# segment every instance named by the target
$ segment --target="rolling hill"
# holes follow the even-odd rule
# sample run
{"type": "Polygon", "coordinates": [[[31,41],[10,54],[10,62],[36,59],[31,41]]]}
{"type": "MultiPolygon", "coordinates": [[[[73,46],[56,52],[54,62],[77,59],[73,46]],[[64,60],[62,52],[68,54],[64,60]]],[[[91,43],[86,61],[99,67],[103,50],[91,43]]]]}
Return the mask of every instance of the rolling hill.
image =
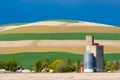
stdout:
{"type": "Polygon", "coordinates": [[[88,22],[79,21],[77,22],[78,21],[74,22],[70,21],[71,22],[65,21],[67,22],[61,21],[42,21],[40,22],[30,23],[22,25],[14,26],[8,26],[0,27],[0,34],[15,33],[85,33],[83,32],[88,33],[120,33],[120,28],[118,27],[116,27],[108,25],[94,23],[88,22]]]}
{"type": "Polygon", "coordinates": [[[85,36],[90,34],[95,36],[95,39],[101,44],[105,46],[105,53],[120,53],[120,28],[118,27],[113,26],[109,25],[101,24],[90,22],[81,21],[71,20],[49,20],[47,21],[42,21],[38,22],[30,23],[15,25],[9,25],[0,27],[0,54],[9,54],[23,52],[55,52],[53,51],[62,52],[68,52],[72,53],[83,54],[85,51],[85,36]],[[67,45],[64,45],[65,44],[67,45]],[[78,44],[80,45],[77,45],[78,44]]]}
{"type": "Polygon", "coordinates": [[[50,20],[46,21],[43,21],[31,23],[21,24],[14,25],[16,24],[5,25],[0,27],[0,60],[11,59],[9,58],[14,58],[20,62],[20,65],[24,66],[24,68],[27,68],[32,69],[34,66],[35,61],[39,59],[42,60],[48,59],[52,60],[59,59],[64,59],[81,60],[82,62],[82,54],[84,54],[85,50],[86,43],[85,38],[86,35],[94,35],[95,37],[95,42],[97,42],[104,46],[105,50],[105,60],[110,61],[115,61],[120,60],[120,27],[117,27],[109,25],[95,23],[89,22],[80,21],[72,20],[50,20]]]}

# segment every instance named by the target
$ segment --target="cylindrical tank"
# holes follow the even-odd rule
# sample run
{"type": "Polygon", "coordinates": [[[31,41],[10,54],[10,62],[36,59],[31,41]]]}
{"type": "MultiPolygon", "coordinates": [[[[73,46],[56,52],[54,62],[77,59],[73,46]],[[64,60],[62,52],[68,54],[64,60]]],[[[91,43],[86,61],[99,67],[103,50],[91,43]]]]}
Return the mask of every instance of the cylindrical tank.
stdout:
{"type": "Polygon", "coordinates": [[[92,52],[88,51],[84,54],[84,72],[94,72],[94,56],[92,52]]]}

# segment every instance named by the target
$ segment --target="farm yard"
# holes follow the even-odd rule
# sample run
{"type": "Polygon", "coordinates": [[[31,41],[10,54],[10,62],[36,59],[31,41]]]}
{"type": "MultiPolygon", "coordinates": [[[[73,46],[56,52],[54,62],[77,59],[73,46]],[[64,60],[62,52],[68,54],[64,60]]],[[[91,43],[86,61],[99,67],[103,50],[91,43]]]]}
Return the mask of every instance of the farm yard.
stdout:
{"type": "Polygon", "coordinates": [[[10,73],[6,73],[4,74],[0,74],[0,80],[119,80],[120,78],[120,73],[20,73],[14,74],[16,73],[12,73],[8,74],[10,73]]]}

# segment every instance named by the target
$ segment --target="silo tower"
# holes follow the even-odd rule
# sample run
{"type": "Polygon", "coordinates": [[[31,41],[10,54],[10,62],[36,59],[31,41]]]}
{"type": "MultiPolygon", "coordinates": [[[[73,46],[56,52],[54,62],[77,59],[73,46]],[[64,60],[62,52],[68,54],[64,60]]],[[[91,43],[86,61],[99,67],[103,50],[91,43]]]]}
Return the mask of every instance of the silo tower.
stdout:
{"type": "Polygon", "coordinates": [[[84,72],[94,72],[95,64],[95,59],[93,53],[89,51],[87,51],[84,55],[84,72]]]}
{"type": "MultiPolygon", "coordinates": [[[[94,36],[90,35],[89,35],[87,36],[86,37],[86,52],[84,56],[88,56],[86,57],[84,57],[84,59],[85,63],[83,64],[87,65],[85,64],[89,65],[93,65],[93,62],[92,64],[91,61],[92,62],[91,60],[95,60],[93,61],[94,63],[94,68],[95,70],[96,68],[96,72],[103,72],[104,70],[104,46],[103,45],[99,45],[99,43],[94,43],[94,36]],[[89,58],[90,62],[90,63],[91,64],[85,62],[87,61],[85,60],[88,60],[89,58]],[[93,55],[94,57],[94,59],[92,59],[91,55],[92,56],[90,53],[94,54],[93,55]],[[89,54],[88,51],[90,52],[89,54]]],[[[87,68],[85,66],[83,67],[87,68]]]]}
{"type": "Polygon", "coordinates": [[[87,36],[86,37],[86,41],[87,45],[94,45],[94,36],[89,35],[87,36]]]}

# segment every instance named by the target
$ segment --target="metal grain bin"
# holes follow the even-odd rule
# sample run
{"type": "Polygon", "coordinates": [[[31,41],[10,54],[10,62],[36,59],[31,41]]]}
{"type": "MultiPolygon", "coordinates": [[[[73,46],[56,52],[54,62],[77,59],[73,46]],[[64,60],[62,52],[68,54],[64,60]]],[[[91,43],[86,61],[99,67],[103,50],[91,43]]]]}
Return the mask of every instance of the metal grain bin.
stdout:
{"type": "Polygon", "coordinates": [[[94,56],[92,52],[88,51],[84,54],[84,72],[94,72],[94,65],[95,61],[94,60],[94,56]]]}

